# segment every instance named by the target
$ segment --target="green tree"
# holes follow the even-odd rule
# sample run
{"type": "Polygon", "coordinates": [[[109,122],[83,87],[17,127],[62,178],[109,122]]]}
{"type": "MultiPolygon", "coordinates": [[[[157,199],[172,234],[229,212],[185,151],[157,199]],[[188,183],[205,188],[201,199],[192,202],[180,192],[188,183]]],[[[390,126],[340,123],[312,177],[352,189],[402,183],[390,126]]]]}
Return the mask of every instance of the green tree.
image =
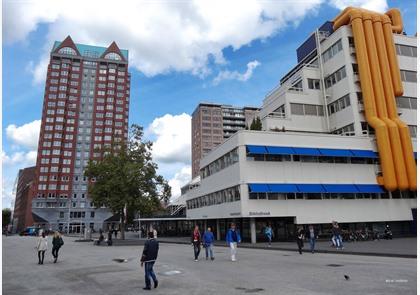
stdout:
{"type": "Polygon", "coordinates": [[[262,123],[259,117],[257,116],[258,117],[254,118],[251,124],[249,129],[252,130],[257,130],[261,131],[262,129],[262,123]]]}
{"type": "Polygon", "coordinates": [[[168,203],[171,196],[171,190],[166,180],[161,176],[157,174],[157,164],[153,162],[151,152],[152,142],[143,140],[143,127],[132,124],[128,141],[119,145],[115,142],[110,146],[99,151],[102,155],[101,160],[95,161],[89,161],[88,165],[85,170],[85,175],[91,180],[88,191],[93,203],[96,207],[105,206],[111,210],[114,214],[119,214],[121,223],[121,236],[124,240],[124,233],[126,216],[126,212],[130,212],[137,211],[141,212],[141,216],[149,216],[154,212],[162,208],[162,203],[168,203]]]}
{"type": "Polygon", "coordinates": [[[4,208],[6,209],[2,209],[2,225],[5,226],[9,224],[10,224],[11,220],[11,210],[8,208],[4,208]]]}

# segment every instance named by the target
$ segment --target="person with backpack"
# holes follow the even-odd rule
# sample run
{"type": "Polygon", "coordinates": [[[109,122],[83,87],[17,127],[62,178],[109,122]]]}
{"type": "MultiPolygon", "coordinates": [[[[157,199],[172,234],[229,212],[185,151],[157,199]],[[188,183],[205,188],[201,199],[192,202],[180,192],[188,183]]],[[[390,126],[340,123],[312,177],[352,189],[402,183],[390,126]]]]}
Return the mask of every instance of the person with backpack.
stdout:
{"type": "Polygon", "coordinates": [[[152,231],[148,233],[148,240],[145,242],[144,247],[142,254],[141,261],[141,267],[144,263],[145,275],[145,285],[144,290],[151,290],[151,283],[150,279],[151,277],[154,283],[154,288],[157,288],[158,282],[156,275],[153,269],[153,267],[158,257],[159,245],[158,241],[154,237],[154,233],[152,231]]]}
{"type": "Polygon", "coordinates": [[[54,263],[56,263],[57,262],[59,249],[64,245],[64,242],[59,232],[57,231],[55,231],[52,242],[53,247],[52,250],[52,254],[54,258],[54,263]]]}
{"type": "Polygon", "coordinates": [[[267,237],[268,243],[268,247],[271,247],[271,243],[273,238],[274,238],[274,234],[273,230],[271,226],[271,224],[269,224],[265,227],[264,232],[266,239],[267,237]]]}
{"type": "Polygon", "coordinates": [[[191,238],[191,242],[194,248],[194,259],[197,263],[201,248],[201,236],[198,225],[196,225],[192,233],[191,238]]]}
{"type": "Polygon", "coordinates": [[[226,241],[230,248],[231,256],[231,261],[236,261],[237,246],[241,241],[241,237],[239,232],[236,228],[236,224],[235,223],[231,223],[231,227],[230,228],[227,232],[226,237],[226,241]]]}
{"type": "Polygon", "coordinates": [[[206,259],[207,261],[210,255],[211,260],[214,260],[213,250],[214,236],[212,230],[211,232],[211,227],[208,227],[207,231],[203,234],[203,239],[202,237],[204,247],[206,252],[206,259]]]}

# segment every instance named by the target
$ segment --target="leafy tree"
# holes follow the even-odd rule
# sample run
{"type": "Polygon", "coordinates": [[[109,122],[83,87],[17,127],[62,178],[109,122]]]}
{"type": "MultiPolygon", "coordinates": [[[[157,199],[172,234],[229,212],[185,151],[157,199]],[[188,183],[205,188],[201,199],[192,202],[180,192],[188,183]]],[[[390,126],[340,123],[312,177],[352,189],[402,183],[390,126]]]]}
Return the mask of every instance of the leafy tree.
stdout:
{"type": "Polygon", "coordinates": [[[121,223],[121,236],[124,240],[124,233],[126,216],[126,212],[130,212],[137,211],[141,212],[141,216],[148,216],[162,207],[162,203],[167,204],[171,196],[171,190],[166,180],[161,176],[157,174],[157,164],[153,163],[151,151],[152,142],[143,140],[143,127],[136,125],[131,125],[130,134],[128,141],[119,145],[115,142],[110,146],[99,151],[102,155],[102,159],[97,161],[91,160],[85,170],[85,174],[90,180],[89,190],[89,195],[96,207],[105,206],[115,214],[119,214],[121,223]]]}
{"type": "Polygon", "coordinates": [[[2,209],[2,225],[5,226],[9,224],[10,224],[11,220],[11,210],[8,208],[4,208],[6,209],[2,209]]]}
{"type": "Polygon", "coordinates": [[[257,116],[258,117],[254,118],[250,126],[250,130],[257,130],[261,131],[262,129],[262,123],[259,117],[257,116]]]}

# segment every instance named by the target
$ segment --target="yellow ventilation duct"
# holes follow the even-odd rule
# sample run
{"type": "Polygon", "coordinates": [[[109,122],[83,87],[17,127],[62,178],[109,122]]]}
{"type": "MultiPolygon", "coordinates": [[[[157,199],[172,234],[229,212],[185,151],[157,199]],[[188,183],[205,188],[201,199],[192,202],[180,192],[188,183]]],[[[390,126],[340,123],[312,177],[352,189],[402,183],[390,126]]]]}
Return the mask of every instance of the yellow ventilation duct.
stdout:
{"type": "Polygon", "coordinates": [[[402,95],[403,90],[398,62],[393,37],[393,32],[402,33],[402,22],[399,10],[393,8],[385,14],[381,14],[363,9],[348,7],[334,19],[334,31],[344,25],[351,24],[356,52],[366,117],[368,123],[375,131],[383,176],[378,178],[378,183],[383,184],[388,191],[412,189],[416,191],[416,169],[410,133],[407,125],[398,118],[395,97],[402,95]]]}

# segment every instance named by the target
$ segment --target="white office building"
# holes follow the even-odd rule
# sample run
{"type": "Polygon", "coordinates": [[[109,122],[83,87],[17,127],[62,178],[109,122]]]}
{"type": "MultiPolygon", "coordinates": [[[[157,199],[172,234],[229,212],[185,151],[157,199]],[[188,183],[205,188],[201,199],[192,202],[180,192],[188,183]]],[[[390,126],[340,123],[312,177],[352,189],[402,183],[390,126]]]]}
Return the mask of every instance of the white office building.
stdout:
{"type": "MultiPolygon", "coordinates": [[[[187,220],[193,220],[203,226],[213,226],[219,240],[223,238],[230,222],[236,222],[245,239],[255,242],[262,238],[262,228],[268,223],[272,223],[277,240],[292,239],[297,225],[315,224],[326,234],[332,221],[338,221],[344,229],[368,228],[379,231],[388,222],[395,233],[407,234],[415,231],[417,191],[411,190],[387,191],[379,180],[382,174],[375,133],[368,125],[364,113],[363,95],[351,26],[343,26],[334,31],[331,22],[327,22],[309,37],[297,51],[298,63],[264,99],[259,114],[263,124],[263,131],[240,130],[206,155],[200,162],[200,181],[184,191],[187,209],[187,220]]],[[[396,98],[399,118],[409,126],[412,138],[414,156],[416,160],[416,110],[417,106],[416,55],[416,37],[402,34],[393,34],[404,92],[403,96],[396,98]]]]}

